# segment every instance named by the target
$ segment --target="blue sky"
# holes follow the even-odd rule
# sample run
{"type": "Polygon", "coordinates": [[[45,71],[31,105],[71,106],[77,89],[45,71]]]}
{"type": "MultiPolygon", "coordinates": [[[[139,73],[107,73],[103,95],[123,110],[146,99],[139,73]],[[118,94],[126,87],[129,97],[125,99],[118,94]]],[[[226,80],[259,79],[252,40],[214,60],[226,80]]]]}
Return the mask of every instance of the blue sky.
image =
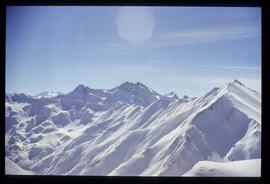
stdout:
{"type": "Polygon", "coordinates": [[[22,92],[30,94],[36,94],[43,91],[59,91],[67,93],[72,90],[79,84],[83,84],[93,88],[110,89],[126,81],[135,82],[139,81],[162,94],[174,91],[179,95],[200,96],[216,86],[220,87],[236,78],[248,86],[260,92],[261,88],[261,8],[205,7],[88,7],[63,7],[59,6],[37,7],[11,6],[7,8],[6,26],[6,92],[22,92]]]}

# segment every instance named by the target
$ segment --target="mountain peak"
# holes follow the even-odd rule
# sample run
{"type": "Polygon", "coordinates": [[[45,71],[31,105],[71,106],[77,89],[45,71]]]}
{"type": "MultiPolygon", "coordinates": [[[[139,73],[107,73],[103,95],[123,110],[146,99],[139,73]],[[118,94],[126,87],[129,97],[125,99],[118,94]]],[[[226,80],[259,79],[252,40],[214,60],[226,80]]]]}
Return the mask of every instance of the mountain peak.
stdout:
{"type": "Polygon", "coordinates": [[[77,91],[86,91],[90,89],[89,87],[82,84],[78,85],[75,89],[77,91]]]}
{"type": "Polygon", "coordinates": [[[122,86],[127,86],[125,85],[135,86],[144,85],[142,83],[138,81],[136,83],[125,81],[127,82],[125,82],[119,85],[122,86]]]}
{"type": "Polygon", "coordinates": [[[135,83],[129,82],[125,82],[120,85],[119,88],[125,90],[134,89],[139,88],[143,88],[149,90],[149,88],[140,82],[139,81],[135,83]]]}
{"type": "Polygon", "coordinates": [[[214,95],[215,96],[217,95],[222,96],[224,94],[229,92],[230,93],[235,93],[237,91],[241,90],[241,91],[245,88],[247,87],[242,83],[239,81],[235,79],[232,82],[228,83],[227,83],[221,88],[215,87],[210,91],[204,95],[204,98],[207,98],[214,95]]]}
{"type": "Polygon", "coordinates": [[[237,89],[247,88],[244,84],[239,81],[235,79],[231,82],[226,84],[223,89],[225,89],[229,91],[235,91],[237,89]]]}
{"type": "Polygon", "coordinates": [[[185,95],[181,98],[185,99],[189,99],[190,98],[186,95],[185,95]]]}
{"type": "Polygon", "coordinates": [[[142,83],[138,81],[137,80],[136,85],[139,86],[143,87],[148,88],[147,86],[142,83]]]}
{"type": "Polygon", "coordinates": [[[117,99],[131,104],[143,105],[141,106],[145,107],[149,105],[161,97],[158,93],[146,86],[140,82],[133,83],[131,82],[125,82],[120,85],[112,89],[111,88],[111,92],[117,97],[117,99]],[[121,96],[120,100],[119,97],[119,96],[121,96]]]}
{"type": "MultiPolygon", "coordinates": [[[[261,139],[261,98],[246,87],[239,86],[236,80],[234,84],[221,88],[215,88],[206,95],[195,99],[184,96],[177,99],[170,99],[164,95],[160,95],[151,89],[138,82],[133,83],[127,82],[110,90],[93,89],[80,84],[72,92],[53,99],[35,100],[20,98],[14,103],[5,102],[5,134],[7,138],[5,142],[6,158],[15,160],[18,166],[33,170],[35,175],[45,174],[50,175],[97,175],[125,176],[130,175],[169,176],[180,176],[189,170],[200,160],[220,161],[220,156],[228,161],[235,160],[252,159],[260,157],[261,151],[260,145],[261,139]],[[152,168],[163,168],[156,170],[152,168]],[[89,160],[86,165],[85,160],[89,160]]],[[[10,174],[15,174],[19,169],[14,168],[10,170],[10,174]]],[[[174,97],[174,91],[167,94],[174,97]]],[[[253,170],[258,170],[256,166],[253,170]]]]}
{"type": "Polygon", "coordinates": [[[118,86],[121,88],[130,87],[131,86],[135,86],[135,84],[131,82],[126,81],[126,82],[123,83],[118,86]]]}
{"type": "Polygon", "coordinates": [[[235,84],[245,86],[245,85],[236,79],[235,78],[231,84],[235,84]]]}
{"type": "Polygon", "coordinates": [[[164,95],[165,96],[169,98],[178,99],[179,98],[177,94],[172,91],[172,92],[169,93],[164,95]]]}
{"type": "Polygon", "coordinates": [[[74,89],[83,89],[87,87],[82,84],[80,84],[74,89]]]}
{"type": "Polygon", "coordinates": [[[71,95],[76,95],[74,96],[80,95],[84,95],[88,94],[90,88],[81,84],[77,86],[73,91],[69,93],[69,97],[71,95]]]}

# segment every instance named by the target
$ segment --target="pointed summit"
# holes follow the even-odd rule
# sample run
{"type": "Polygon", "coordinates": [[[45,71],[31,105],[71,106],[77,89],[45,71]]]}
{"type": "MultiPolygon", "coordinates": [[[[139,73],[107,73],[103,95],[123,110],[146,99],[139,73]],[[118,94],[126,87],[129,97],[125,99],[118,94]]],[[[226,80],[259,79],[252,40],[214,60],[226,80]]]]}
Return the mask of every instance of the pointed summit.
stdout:
{"type": "Polygon", "coordinates": [[[232,83],[231,81],[231,84],[235,84],[245,86],[244,84],[239,81],[235,79],[234,79],[232,83]]]}
{"type": "Polygon", "coordinates": [[[186,95],[185,95],[181,98],[185,99],[189,99],[190,98],[186,95]]]}
{"type": "Polygon", "coordinates": [[[77,86],[73,91],[66,95],[69,97],[73,97],[80,98],[80,97],[88,95],[89,93],[90,88],[81,84],[77,86]]]}
{"type": "Polygon", "coordinates": [[[141,105],[141,106],[145,107],[149,105],[155,101],[159,99],[160,99],[161,95],[146,86],[140,82],[133,83],[131,82],[125,82],[120,85],[110,90],[114,97],[114,100],[121,101],[131,104],[141,105]]]}
{"type": "Polygon", "coordinates": [[[125,90],[134,88],[138,86],[139,85],[137,85],[134,83],[126,81],[127,82],[125,82],[114,88],[114,89],[118,88],[119,89],[125,90]]]}
{"type": "Polygon", "coordinates": [[[139,82],[134,83],[126,81],[127,82],[125,82],[118,86],[119,87],[123,89],[137,88],[138,87],[147,88],[145,85],[138,81],[139,82]]]}
{"type": "Polygon", "coordinates": [[[138,81],[136,82],[136,86],[137,86],[149,89],[147,86],[142,83],[138,81]]]}
{"type": "Polygon", "coordinates": [[[86,88],[87,87],[82,84],[81,84],[79,85],[74,89],[77,90],[82,90],[86,88]]]}
{"type": "Polygon", "coordinates": [[[137,81],[136,84],[137,85],[143,85],[141,82],[137,81]]]}
{"type": "Polygon", "coordinates": [[[232,91],[233,89],[233,91],[238,89],[238,90],[246,88],[250,89],[248,87],[241,82],[236,79],[235,79],[231,82],[226,84],[224,88],[230,91],[232,91]]]}
{"type": "Polygon", "coordinates": [[[125,82],[118,86],[119,87],[113,88],[115,89],[119,89],[125,91],[129,93],[133,93],[134,92],[136,93],[142,90],[144,91],[148,91],[150,93],[157,94],[156,92],[149,88],[145,85],[142,83],[138,81],[139,82],[134,83],[130,82],[125,82]]]}
{"type": "Polygon", "coordinates": [[[172,92],[169,93],[164,95],[165,96],[169,98],[175,99],[179,99],[178,95],[172,91],[172,92]]]}
{"type": "Polygon", "coordinates": [[[10,95],[10,97],[11,101],[20,102],[20,103],[24,102],[28,102],[31,101],[32,97],[31,96],[24,93],[17,93],[10,95]]]}

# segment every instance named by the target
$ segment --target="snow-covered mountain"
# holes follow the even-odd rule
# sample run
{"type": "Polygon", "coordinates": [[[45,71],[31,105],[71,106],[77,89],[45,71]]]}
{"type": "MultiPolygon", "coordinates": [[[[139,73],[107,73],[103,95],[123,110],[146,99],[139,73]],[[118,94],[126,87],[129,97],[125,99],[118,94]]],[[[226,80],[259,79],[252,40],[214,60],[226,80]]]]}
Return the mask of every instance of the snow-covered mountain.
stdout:
{"type": "Polygon", "coordinates": [[[180,176],[193,168],[195,164],[201,161],[216,161],[229,162],[240,160],[259,159],[261,155],[261,95],[240,82],[236,80],[225,85],[221,88],[215,88],[203,96],[196,98],[190,98],[186,96],[180,98],[173,92],[166,95],[161,95],[150,88],[138,82],[134,83],[126,82],[112,89],[107,90],[99,89],[92,89],[86,86],[80,85],[68,94],[62,94],[45,98],[37,98],[22,94],[6,94],[6,107],[5,111],[6,123],[5,147],[6,158],[20,168],[41,175],[120,175],[161,176],[180,176]]]}
{"type": "Polygon", "coordinates": [[[14,162],[7,158],[5,158],[5,169],[6,173],[5,171],[6,174],[21,175],[34,175],[34,172],[28,171],[23,169],[16,164],[14,162]]]}
{"type": "Polygon", "coordinates": [[[251,160],[245,160],[229,162],[217,162],[205,161],[201,161],[194,165],[193,168],[183,175],[184,176],[217,176],[246,177],[257,177],[261,175],[261,159],[253,159],[251,160]]]}
{"type": "Polygon", "coordinates": [[[47,92],[43,92],[38,94],[32,97],[37,98],[48,98],[55,97],[59,95],[60,95],[64,94],[60,92],[53,92],[45,91],[47,92]]]}

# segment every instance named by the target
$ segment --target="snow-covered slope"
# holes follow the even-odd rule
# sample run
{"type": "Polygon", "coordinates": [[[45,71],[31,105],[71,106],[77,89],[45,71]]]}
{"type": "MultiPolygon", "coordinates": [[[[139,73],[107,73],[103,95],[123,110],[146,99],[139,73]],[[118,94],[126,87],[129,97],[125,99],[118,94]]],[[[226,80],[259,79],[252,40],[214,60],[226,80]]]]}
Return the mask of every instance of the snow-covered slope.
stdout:
{"type": "Polygon", "coordinates": [[[6,158],[5,159],[5,174],[8,175],[32,175],[36,174],[34,172],[25,170],[20,167],[12,161],[10,159],[6,158]]]}
{"type": "Polygon", "coordinates": [[[183,175],[184,176],[216,176],[245,177],[260,177],[261,175],[261,159],[255,159],[253,160],[245,160],[229,162],[217,162],[205,161],[201,161],[194,165],[193,168],[183,175]]]}
{"type": "Polygon", "coordinates": [[[55,97],[59,95],[63,95],[63,93],[59,92],[53,92],[45,91],[47,92],[43,92],[38,94],[32,97],[37,98],[48,98],[55,97]]]}
{"type": "Polygon", "coordinates": [[[215,157],[228,161],[260,158],[261,122],[261,95],[236,80],[220,88],[215,88],[200,98],[178,97],[173,92],[163,96],[139,82],[133,83],[126,82],[112,89],[107,90],[95,89],[80,85],[70,93],[47,98],[32,98],[24,94],[10,95],[6,100],[6,134],[5,144],[6,156],[22,168],[33,171],[37,174],[58,175],[108,175],[179,176],[185,173],[200,161],[215,157]]]}

